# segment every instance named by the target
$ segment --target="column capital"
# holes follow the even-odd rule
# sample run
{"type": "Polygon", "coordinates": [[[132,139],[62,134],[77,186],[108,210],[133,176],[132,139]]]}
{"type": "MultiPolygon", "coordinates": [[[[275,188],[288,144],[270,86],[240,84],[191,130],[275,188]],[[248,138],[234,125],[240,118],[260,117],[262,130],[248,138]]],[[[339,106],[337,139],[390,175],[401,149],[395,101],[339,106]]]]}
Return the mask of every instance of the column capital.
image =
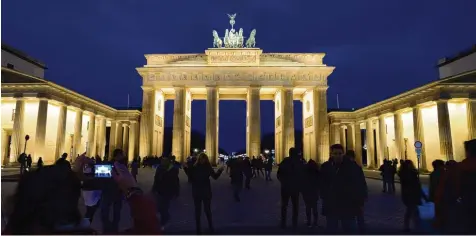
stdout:
{"type": "Polygon", "coordinates": [[[122,122],[122,127],[129,127],[129,123],[127,122],[122,122]]]}
{"type": "Polygon", "coordinates": [[[129,120],[130,124],[135,124],[139,122],[135,120],[131,120],[130,122],[129,120]]]}
{"type": "Polygon", "coordinates": [[[36,97],[40,100],[47,100],[51,99],[49,95],[44,93],[38,93],[36,97]]]}
{"type": "Polygon", "coordinates": [[[153,87],[149,86],[142,86],[140,87],[144,90],[142,91],[152,91],[155,89],[153,87]]]}
{"type": "Polygon", "coordinates": [[[18,99],[16,100],[21,100],[25,99],[23,93],[14,93],[13,98],[18,99]]]}
{"type": "Polygon", "coordinates": [[[442,103],[446,103],[450,100],[445,98],[441,98],[435,101],[437,104],[442,103]]]}

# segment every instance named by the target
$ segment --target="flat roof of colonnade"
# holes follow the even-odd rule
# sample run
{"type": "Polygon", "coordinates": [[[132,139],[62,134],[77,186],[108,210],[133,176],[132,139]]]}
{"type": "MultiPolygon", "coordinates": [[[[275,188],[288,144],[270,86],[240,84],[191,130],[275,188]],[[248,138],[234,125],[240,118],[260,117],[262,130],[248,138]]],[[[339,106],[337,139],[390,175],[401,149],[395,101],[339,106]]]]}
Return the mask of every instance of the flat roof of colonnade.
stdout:
{"type": "Polygon", "coordinates": [[[342,110],[330,109],[328,114],[331,123],[351,123],[357,120],[364,120],[371,117],[375,117],[381,115],[404,109],[410,108],[416,105],[430,105],[435,101],[443,99],[443,100],[452,99],[459,100],[476,99],[476,70],[471,71],[441,79],[428,83],[424,85],[389,98],[362,108],[353,110],[342,110]]]}
{"type": "Polygon", "coordinates": [[[1,96],[3,100],[13,99],[20,96],[29,99],[36,99],[40,97],[44,97],[56,101],[75,107],[83,109],[85,111],[92,112],[98,115],[101,115],[114,120],[131,121],[138,121],[140,117],[140,110],[136,109],[116,109],[107,105],[85,96],[74,91],[47,80],[20,72],[13,69],[2,67],[1,72],[1,96]]]}

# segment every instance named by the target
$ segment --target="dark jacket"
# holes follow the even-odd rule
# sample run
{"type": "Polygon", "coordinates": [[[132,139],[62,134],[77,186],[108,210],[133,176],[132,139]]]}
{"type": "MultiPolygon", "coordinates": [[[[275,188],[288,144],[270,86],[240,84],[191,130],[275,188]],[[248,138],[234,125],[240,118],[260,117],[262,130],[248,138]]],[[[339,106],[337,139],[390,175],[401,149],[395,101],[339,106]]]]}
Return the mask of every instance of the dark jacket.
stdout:
{"type": "Polygon", "coordinates": [[[153,186],[152,190],[156,193],[161,196],[170,197],[175,197],[179,195],[180,186],[179,181],[179,173],[178,169],[172,166],[171,168],[161,167],[157,168],[155,173],[153,186]]]}
{"type": "Polygon", "coordinates": [[[230,166],[231,170],[230,171],[231,184],[237,185],[241,185],[243,184],[244,176],[244,165],[245,165],[244,161],[233,160],[230,166]]]}
{"type": "Polygon", "coordinates": [[[286,157],[280,164],[277,173],[277,177],[281,184],[281,190],[289,192],[297,192],[301,191],[302,187],[303,175],[305,167],[303,163],[301,162],[299,158],[294,158],[286,157]]]}
{"type": "Polygon", "coordinates": [[[212,193],[211,189],[210,178],[218,179],[222,172],[222,170],[215,172],[210,164],[197,164],[189,167],[189,174],[191,178],[192,188],[192,194],[194,198],[208,199],[212,197],[212,193]]]}
{"type": "Polygon", "coordinates": [[[422,198],[427,198],[423,192],[420,181],[418,177],[418,174],[416,170],[407,169],[403,169],[398,173],[399,175],[401,186],[401,196],[403,203],[407,206],[413,206],[422,204],[422,198]]]}
{"type": "MultiPolygon", "coordinates": [[[[100,181],[102,188],[102,199],[113,199],[117,200],[123,196],[122,192],[119,188],[117,184],[114,180],[113,178],[101,178],[97,181],[100,181]]],[[[112,160],[111,162],[106,162],[100,163],[107,165],[105,164],[113,165],[113,164],[112,160]]]]}
{"type": "Polygon", "coordinates": [[[270,171],[272,170],[273,166],[273,162],[274,162],[273,158],[269,157],[267,160],[265,167],[265,170],[270,171]]]}
{"type": "Polygon", "coordinates": [[[312,161],[314,162],[308,162],[305,166],[304,178],[303,183],[304,183],[302,191],[303,197],[306,198],[317,199],[319,195],[319,186],[320,184],[319,169],[316,162],[312,161]]]}
{"type": "Polygon", "coordinates": [[[320,182],[321,184],[320,195],[323,201],[323,214],[327,216],[330,214],[334,214],[337,216],[356,216],[360,211],[367,196],[367,187],[364,175],[362,169],[354,162],[344,158],[341,164],[337,164],[330,160],[322,164],[320,175],[320,182]]]}
{"type": "Polygon", "coordinates": [[[243,167],[244,175],[247,177],[251,177],[252,175],[252,168],[251,163],[249,158],[245,158],[243,161],[243,167]]]}

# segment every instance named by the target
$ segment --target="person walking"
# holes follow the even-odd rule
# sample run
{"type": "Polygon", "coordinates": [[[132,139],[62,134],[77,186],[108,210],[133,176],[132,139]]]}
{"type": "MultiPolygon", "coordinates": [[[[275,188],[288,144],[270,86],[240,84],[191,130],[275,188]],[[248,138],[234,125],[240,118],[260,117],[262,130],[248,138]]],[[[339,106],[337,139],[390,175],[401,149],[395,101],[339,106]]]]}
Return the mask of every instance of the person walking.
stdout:
{"type": "Polygon", "coordinates": [[[28,171],[31,171],[32,163],[32,158],[30,154],[29,153],[26,159],[26,164],[28,171]]]}
{"type": "Polygon", "coordinates": [[[417,170],[411,160],[405,160],[402,165],[398,175],[400,179],[401,189],[401,195],[402,201],[406,208],[404,216],[404,232],[410,232],[410,222],[412,219],[416,228],[420,227],[420,214],[418,206],[422,205],[422,198],[428,202],[429,201],[426,195],[422,189],[417,170]]]}
{"type": "Polygon", "coordinates": [[[250,183],[251,185],[252,171],[252,166],[249,157],[245,157],[245,159],[243,161],[243,168],[245,179],[245,188],[249,190],[251,188],[250,183]]]}
{"type": "Polygon", "coordinates": [[[304,185],[302,191],[302,193],[306,208],[307,226],[312,228],[312,226],[317,227],[318,225],[318,211],[317,206],[319,195],[319,169],[317,164],[314,160],[310,159],[307,163],[305,168],[305,172],[304,185]],[[311,226],[311,219],[313,216],[313,222],[311,226]],[[312,217],[310,216],[312,211],[312,217]]]}
{"type": "MultiPolygon", "coordinates": [[[[117,233],[119,225],[121,214],[123,195],[117,184],[113,179],[109,178],[101,178],[102,191],[102,195],[100,208],[101,210],[101,218],[103,229],[103,233],[107,234],[112,233],[117,233]],[[111,222],[109,216],[111,205],[113,208],[113,218],[111,222]]],[[[122,149],[115,149],[113,152],[113,157],[111,162],[103,162],[100,164],[108,164],[112,165],[116,162],[120,163],[126,166],[127,161],[122,149]]]]}
{"type": "Polygon", "coordinates": [[[240,194],[243,187],[244,175],[244,162],[242,158],[243,157],[237,157],[231,164],[231,168],[230,173],[231,183],[233,191],[233,195],[234,199],[236,202],[240,202],[240,194]]]}
{"type": "Polygon", "coordinates": [[[175,167],[173,161],[168,158],[162,158],[159,166],[156,170],[152,191],[156,194],[157,198],[157,209],[161,217],[162,231],[170,219],[170,212],[169,214],[170,203],[172,199],[178,197],[180,188],[179,181],[179,169],[175,167]]]}
{"type": "Polygon", "coordinates": [[[266,181],[272,181],[271,176],[272,169],[273,167],[273,163],[274,161],[272,157],[268,155],[267,160],[265,164],[265,169],[266,181]]]}
{"type": "Polygon", "coordinates": [[[301,186],[303,179],[302,175],[304,170],[304,166],[300,160],[298,154],[297,149],[293,147],[289,149],[289,156],[283,159],[283,160],[279,166],[277,173],[277,177],[280,182],[281,186],[281,227],[286,229],[287,208],[290,199],[292,204],[292,221],[293,229],[297,229],[298,224],[299,194],[301,190],[301,186]]]}
{"type": "Polygon", "coordinates": [[[134,158],[131,164],[131,173],[134,178],[136,181],[137,183],[137,177],[139,170],[139,160],[136,158],[134,158]]]}
{"type": "MultiPolygon", "coordinates": [[[[358,230],[360,234],[365,234],[366,230],[366,226],[364,214],[364,205],[362,205],[359,212],[358,212],[356,217],[357,225],[358,230]]],[[[352,150],[347,150],[345,157],[354,162],[358,165],[358,164],[356,161],[355,152],[352,150]]],[[[367,198],[368,193],[368,189],[366,189],[365,199],[366,198],[367,198]]]]}
{"type": "Polygon", "coordinates": [[[26,167],[26,161],[27,155],[24,153],[20,154],[20,155],[17,160],[20,165],[20,175],[23,175],[24,171],[25,173],[26,167]]]}
{"type": "Polygon", "coordinates": [[[39,157],[39,158],[37,162],[37,169],[41,169],[43,166],[43,162],[42,157],[39,157]]]}
{"type": "Polygon", "coordinates": [[[212,192],[211,188],[210,177],[214,179],[218,179],[224,170],[223,166],[219,168],[217,172],[214,171],[209,161],[208,156],[204,153],[200,153],[196,161],[192,166],[188,166],[191,179],[192,187],[192,194],[194,202],[195,210],[196,232],[197,234],[201,234],[201,221],[200,221],[202,210],[202,204],[207,220],[210,233],[214,233],[214,229],[213,225],[211,208],[212,192]]]}
{"type": "Polygon", "coordinates": [[[357,163],[352,161],[348,158],[344,158],[344,147],[339,144],[335,144],[330,147],[330,152],[331,156],[329,160],[322,164],[321,171],[321,184],[320,194],[322,201],[323,213],[326,217],[327,229],[328,233],[336,233],[338,228],[339,221],[346,234],[355,233],[356,224],[356,217],[360,212],[367,196],[367,186],[363,172],[361,168],[357,163]]]}

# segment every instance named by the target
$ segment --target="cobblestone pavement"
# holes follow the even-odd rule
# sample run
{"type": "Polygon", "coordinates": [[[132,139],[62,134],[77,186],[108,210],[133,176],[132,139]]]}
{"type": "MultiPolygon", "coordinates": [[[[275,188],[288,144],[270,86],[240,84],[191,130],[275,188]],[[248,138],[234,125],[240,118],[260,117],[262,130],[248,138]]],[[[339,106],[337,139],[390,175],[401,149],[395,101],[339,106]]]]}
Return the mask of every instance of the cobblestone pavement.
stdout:
{"type": "MultiPolygon", "coordinates": [[[[289,234],[278,227],[280,218],[280,204],[279,183],[273,174],[274,181],[266,182],[263,177],[253,179],[250,190],[246,190],[242,192],[241,202],[237,203],[233,201],[229,177],[224,173],[219,179],[212,182],[213,199],[212,204],[213,220],[217,233],[224,234],[289,234]]],[[[403,225],[403,217],[404,207],[399,198],[398,185],[396,195],[385,194],[381,192],[381,182],[373,179],[367,179],[369,190],[369,198],[365,208],[365,217],[369,233],[389,233],[396,234],[400,233],[403,225]]],[[[166,228],[166,234],[187,234],[194,233],[195,226],[193,202],[191,195],[191,186],[187,183],[185,174],[180,171],[181,189],[180,197],[171,203],[171,219],[166,228]]],[[[301,198],[299,219],[300,225],[299,233],[315,233],[323,228],[325,224],[325,218],[320,216],[318,229],[308,229],[304,226],[305,216],[304,204],[301,198]]],[[[138,180],[144,191],[149,191],[153,181],[153,170],[146,168],[140,170],[138,180]]],[[[127,204],[123,204],[122,216],[120,229],[124,230],[133,227],[127,204]]],[[[2,183],[2,197],[12,194],[15,183],[2,183]]],[[[100,231],[101,227],[99,212],[97,212],[92,227],[100,231]]],[[[203,229],[206,230],[206,219],[203,213],[202,218],[203,229]]],[[[85,209],[80,202],[81,209],[85,209]]],[[[291,208],[287,212],[290,214],[291,208]]]]}

